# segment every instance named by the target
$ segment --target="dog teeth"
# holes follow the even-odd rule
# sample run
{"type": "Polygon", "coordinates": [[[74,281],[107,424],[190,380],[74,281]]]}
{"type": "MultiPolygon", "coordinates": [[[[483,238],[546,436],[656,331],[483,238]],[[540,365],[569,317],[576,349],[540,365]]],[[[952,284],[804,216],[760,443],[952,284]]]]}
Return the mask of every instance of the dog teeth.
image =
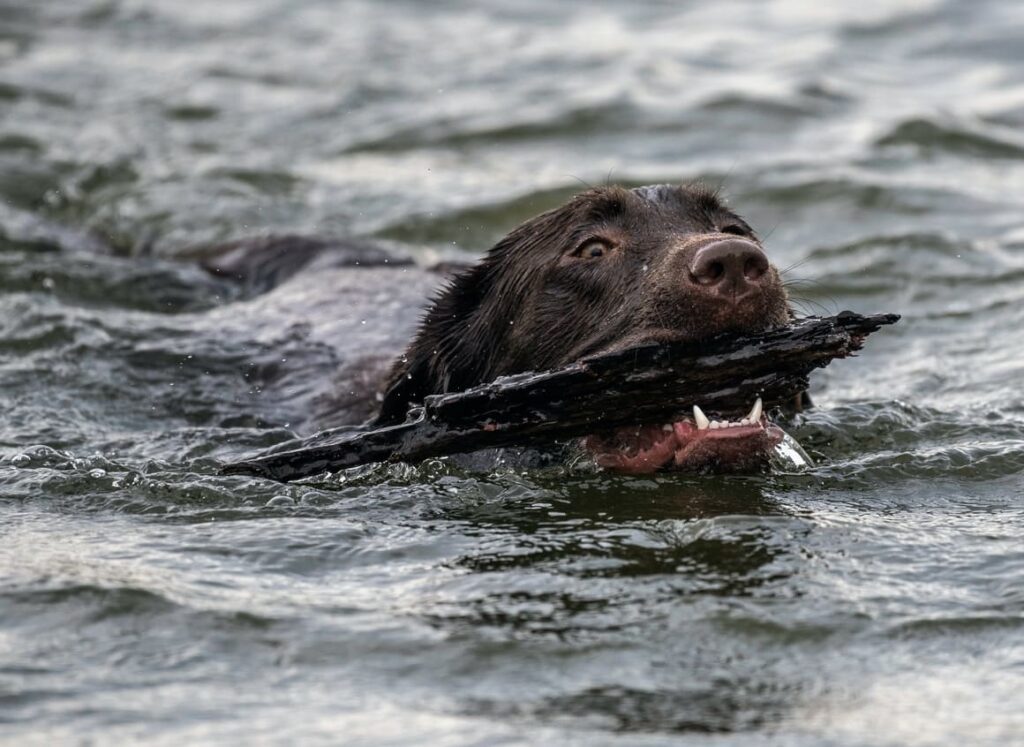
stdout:
{"type": "Polygon", "coordinates": [[[670,424],[664,424],[662,427],[662,431],[668,433],[672,432],[674,429],[672,425],[670,424]]]}
{"type": "MultiPolygon", "coordinates": [[[[761,421],[763,410],[762,398],[758,397],[747,416],[737,421],[710,420],[697,404],[693,406],[693,418],[698,430],[711,430],[758,425],[761,421]]],[[[667,432],[668,426],[663,427],[667,432]]]]}

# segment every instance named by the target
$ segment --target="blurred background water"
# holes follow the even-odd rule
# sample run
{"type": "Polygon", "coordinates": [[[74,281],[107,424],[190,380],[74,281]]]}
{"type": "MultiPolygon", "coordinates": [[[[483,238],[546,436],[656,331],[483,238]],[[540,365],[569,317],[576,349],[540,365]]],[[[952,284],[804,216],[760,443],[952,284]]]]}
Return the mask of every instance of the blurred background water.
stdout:
{"type": "Polygon", "coordinates": [[[0,1],[0,741],[18,745],[67,743],[584,744],[1006,745],[1024,740],[1024,332],[1024,5],[993,0],[636,2],[401,2],[302,0],[46,0],[0,1]],[[214,241],[286,231],[380,240],[419,257],[474,256],[521,220],[558,203],[585,184],[696,181],[721,185],[731,204],[759,230],[805,311],[901,311],[905,320],[873,338],[862,356],[815,375],[816,408],[788,427],[819,463],[811,472],[750,477],[618,477],[582,472],[462,472],[445,463],[369,469],[294,486],[215,476],[215,460],[278,442],[303,427],[358,337],[358,321],[329,301],[334,276],[301,275],[270,293],[251,297],[197,270],[186,249],[214,241]]]}

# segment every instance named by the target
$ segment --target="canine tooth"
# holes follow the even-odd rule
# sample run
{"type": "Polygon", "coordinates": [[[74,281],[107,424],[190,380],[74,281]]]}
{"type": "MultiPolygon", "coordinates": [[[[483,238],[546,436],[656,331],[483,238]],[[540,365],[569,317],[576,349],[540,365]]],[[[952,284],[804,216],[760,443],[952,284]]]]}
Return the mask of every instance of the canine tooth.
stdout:
{"type": "Polygon", "coordinates": [[[747,418],[752,423],[756,423],[760,421],[762,415],[763,405],[761,397],[758,397],[755,402],[747,418]]]}
{"type": "Polygon", "coordinates": [[[709,428],[710,423],[707,417],[697,405],[693,405],[693,416],[698,429],[699,430],[704,430],[709,428]]]}

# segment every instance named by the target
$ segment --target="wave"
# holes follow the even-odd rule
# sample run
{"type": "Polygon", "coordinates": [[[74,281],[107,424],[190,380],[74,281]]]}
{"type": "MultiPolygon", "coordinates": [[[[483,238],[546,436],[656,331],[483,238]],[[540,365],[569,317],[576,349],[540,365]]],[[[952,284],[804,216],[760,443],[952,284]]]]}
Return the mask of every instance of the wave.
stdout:
{"type": "Polygon", "coordinates": [[[875,145],[882,148],[906,146],[915,148],[925,153],[943,153],[972,157],[1017,159],[1024,158],[1024,141],[1008,134],[1000,137],[992,127],[983,128],[980,124],[971,127],[964,123],[940,122],[924,118],[913,118],[900,123],[875,141],[875,145]]]}

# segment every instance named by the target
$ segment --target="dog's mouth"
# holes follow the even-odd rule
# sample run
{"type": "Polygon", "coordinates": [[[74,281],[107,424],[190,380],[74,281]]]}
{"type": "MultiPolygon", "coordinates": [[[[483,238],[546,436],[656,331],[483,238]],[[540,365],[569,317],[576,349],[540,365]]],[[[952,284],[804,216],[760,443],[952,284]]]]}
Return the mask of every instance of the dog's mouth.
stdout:
{"type": "Polygon", "coordinates": [[[784,432],[770,421],[763,412],[762,400],[758,398],[747,415],[735,421],[710,420],[697,405],[693,409],[693,417],[662,425],[645,425],[624,427],[607,434],[589,436],[584,439],[584,446],[599,466],[614,471],[632,474],[645,474],[664,469],[687,471],[747,471],[765,465],[771,452],[785,437],[784,432]]]}

